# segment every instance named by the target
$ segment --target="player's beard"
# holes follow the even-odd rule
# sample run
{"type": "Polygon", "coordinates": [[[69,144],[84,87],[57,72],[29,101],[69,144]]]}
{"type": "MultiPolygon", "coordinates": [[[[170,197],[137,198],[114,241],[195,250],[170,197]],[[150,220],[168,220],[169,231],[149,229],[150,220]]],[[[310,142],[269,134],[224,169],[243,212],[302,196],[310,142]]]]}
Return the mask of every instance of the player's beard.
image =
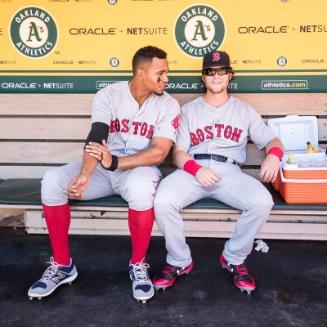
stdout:
{"type": "Polygon", "coordinates": [[[227,87],[224,86],[226,85],[219,85],[219,87],[215,86],[213,87],[209,85],[206,85],[207,92],[210,92],[212,94],[220,94],[226,92],[227,92],[227,87]]]}

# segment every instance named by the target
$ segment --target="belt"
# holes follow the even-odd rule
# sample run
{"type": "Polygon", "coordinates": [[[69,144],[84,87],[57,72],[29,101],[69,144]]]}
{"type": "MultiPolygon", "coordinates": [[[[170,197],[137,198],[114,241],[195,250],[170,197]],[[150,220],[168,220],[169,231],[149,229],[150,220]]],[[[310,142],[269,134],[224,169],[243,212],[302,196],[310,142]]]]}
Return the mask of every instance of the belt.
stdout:
{"type": "Polygon", "coordinates": [[[205,159],[209,159],[214,160],[219,162],[230,163],[239,166],[239,163],[232,159],[224,156],[213,154],[194,154],[194,159],[198,160],[205,159]]]}

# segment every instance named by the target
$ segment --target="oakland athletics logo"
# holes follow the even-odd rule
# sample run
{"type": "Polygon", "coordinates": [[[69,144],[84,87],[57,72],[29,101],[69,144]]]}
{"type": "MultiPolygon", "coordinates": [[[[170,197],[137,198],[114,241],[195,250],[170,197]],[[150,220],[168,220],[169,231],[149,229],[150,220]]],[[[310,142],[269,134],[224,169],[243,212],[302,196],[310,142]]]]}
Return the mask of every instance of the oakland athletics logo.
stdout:
{"type": "Polygon", "coordinates": [[[205,54],[218,49],[223,42],[225,35],[225,28],[223,20],[219,13],[211,7],[204,5],[194,5],[189,7],[182,12],[178,18],[175,25],[175,36],[178,46],[188,55],[196,57],[201,57],[205,54]]]}
{"type": "Polygon", "coordinates": [[[37,58],[45,56],[53,50],[57,41],[57,28],[54,19],[43,9],[35,7],[27,7],[18,11],[13,18],[10,25],[10,33],[12,42],[16,49],[22,54],[28,57],[37,58]]]}

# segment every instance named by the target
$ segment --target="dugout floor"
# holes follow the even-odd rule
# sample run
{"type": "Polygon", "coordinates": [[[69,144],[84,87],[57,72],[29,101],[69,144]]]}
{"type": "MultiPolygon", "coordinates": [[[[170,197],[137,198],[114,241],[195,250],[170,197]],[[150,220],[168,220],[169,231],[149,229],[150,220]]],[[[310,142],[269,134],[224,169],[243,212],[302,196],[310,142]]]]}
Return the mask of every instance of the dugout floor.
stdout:
{"type": "MultiPolygon", "coordinates": [[[[255,274],[258,286],[257,291],[250,296],[240,293],[232,284],[228,275],[217,266],[218,255],[223,247],[224,239],[189,238],[189,243],[192,247],[195,268],[191,275],[180,278],[174,287],[158,294],[147,304],[137,303],[132,297],[127,271],[130,249],[129,237],[107,236],[71,236],[71,249],[79,271],[79,277],[73,285],[60,287],[54,295],[41,301],[36,300],[30,301],[26,295],[27,289],[40,275],[50,254],[48,236],[26,235],[22,229],[0,228],[0,326],[127,326],[131,327],[164,326],[245,326],[312,327],[327,326],[327,242],[291,241],[267,241],[270,249],[267,255],[254,251],[247,261],[255,274]]],[[[164,243],[162,238],[154,237],[151,242],[148,258],[151,265],[151,274],[159,268],[164,259],[164,243]]]]}

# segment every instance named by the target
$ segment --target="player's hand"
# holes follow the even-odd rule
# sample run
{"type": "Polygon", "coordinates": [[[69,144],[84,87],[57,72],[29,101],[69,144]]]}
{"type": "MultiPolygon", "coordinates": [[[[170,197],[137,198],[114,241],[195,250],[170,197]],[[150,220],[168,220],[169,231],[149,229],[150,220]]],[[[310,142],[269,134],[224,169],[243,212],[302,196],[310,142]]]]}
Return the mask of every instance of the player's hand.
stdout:
{"type": "Polygon", "coordinates": [[[109,168],[111,165],[112,161],[112,157],[111,153],[108,148],[108,146],[105,140],[102,140],[102,145],[98,143],[92,142],[88,142],[90,143],[85,146],[85,152],[86,152],[91,156],[97,159],[104,167],[109,168]]]}
{"type": "Polygon", "coordinates": [[[278,157],[272,154],[268,154],[261,166],[261,168],[259,174],[260,179],[264,182],[273,182],[277,176],[280,166],[280,161],[278,157]]]}
{"type": "Polygon", "coordinates": [[[68,188],[68,194],[69,198],[77,199],[81,199],[83,198],[89,182],[89,177],[87,174],[81,173],[80,174],[73,178],[73,180],[69,183],[68,188]]]}
{"type": "Polygon", "coordinates": [[[215,171],[211,169],[204,167],[203,167],[199,169],[195,176],[197,180],[202,186],[207,187],[211,186],[215,184],[221,179],[215,171]]]}

